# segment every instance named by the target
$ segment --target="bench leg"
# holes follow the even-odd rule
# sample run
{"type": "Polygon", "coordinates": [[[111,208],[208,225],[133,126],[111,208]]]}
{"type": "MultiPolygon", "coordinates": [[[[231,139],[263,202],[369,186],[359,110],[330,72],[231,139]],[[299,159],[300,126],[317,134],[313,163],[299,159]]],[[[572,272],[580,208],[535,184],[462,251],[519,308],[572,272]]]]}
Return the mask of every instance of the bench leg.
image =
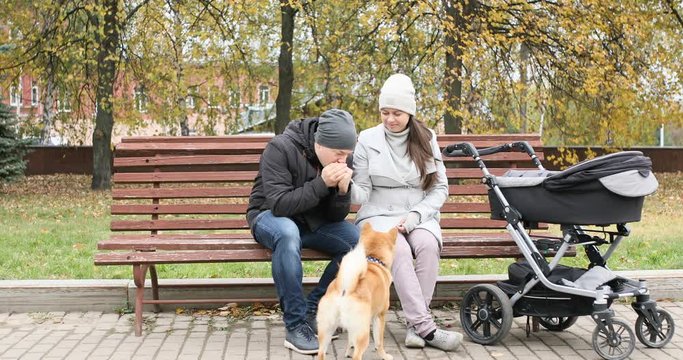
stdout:
{"type": "Polygon", "coordinates": [[[133,265],[133,274],[134,282],[136,286],[135,303],[135,336],[142,336],[143,309],[144,291],[145,277],[147,269],[147,265],[133,265]]]}
{"type": "MultiPolygon", "coordinates": [[[[149,268],[152,288],[152,291],[153,299],[158,301],[159,297],[158,279],[155,265],[151,265],[149,268]]],[[[156,313],[157,313],[161,312],[161,308],[160,304],[154,304],[154,308],[156,313]]]]}

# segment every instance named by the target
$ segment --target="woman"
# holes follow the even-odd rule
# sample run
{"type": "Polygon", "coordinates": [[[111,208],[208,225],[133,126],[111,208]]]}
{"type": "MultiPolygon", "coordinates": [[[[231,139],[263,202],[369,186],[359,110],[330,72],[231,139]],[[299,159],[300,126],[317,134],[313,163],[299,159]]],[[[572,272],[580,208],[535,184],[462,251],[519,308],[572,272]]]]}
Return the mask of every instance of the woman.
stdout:
{"type": "Polygon", "coordinates": [[[385,81],[379,97],[379,107],[382,124],[361,132],[354,153],[354,171],[351,195],[353,203],[362,204],[356,218],[358,226],[368,221],[377,231],[386,231],[394,226],[399,229],[392,272],[394,285],[400,299],[408,327],[405,342],[407,347],[423,347],[427,344],[447,351],[455,349],[462,341],[462,334],[438,329],[429,311],[429,306],[434,290],[438,273],[442,235],[439,223],[439,210],[448,197],[448,185],[444,167],[435,134],[422,123],[415,118],[416,110],[415,91],[411,79],[404,74],[394,74],[385,81]]]}

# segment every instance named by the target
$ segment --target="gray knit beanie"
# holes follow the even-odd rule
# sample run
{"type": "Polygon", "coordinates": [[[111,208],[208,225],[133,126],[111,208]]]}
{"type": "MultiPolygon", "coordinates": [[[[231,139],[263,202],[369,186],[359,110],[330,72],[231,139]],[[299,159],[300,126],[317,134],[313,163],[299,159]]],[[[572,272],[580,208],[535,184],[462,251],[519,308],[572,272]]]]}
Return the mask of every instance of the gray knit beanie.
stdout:
{"type": "Polygon", "coordinates": [[[319,118],[318,128],[315,134],[315,142],[323,146],[333,149],[353,150],[356,145],[357,137],[355,125],[352,115],[346,111],[338,109],[330,109],[321,114],[319,118]]]}
{"type": "Polygon", "coordinates": [[[416,109],[415,90],[412,82],[410,78],[403,74],[392,74],[385,82],[381,89],[379,97],[379,109],[390,108],[399,110],[407,113],[411,115],[416,115],[416,109]]]}

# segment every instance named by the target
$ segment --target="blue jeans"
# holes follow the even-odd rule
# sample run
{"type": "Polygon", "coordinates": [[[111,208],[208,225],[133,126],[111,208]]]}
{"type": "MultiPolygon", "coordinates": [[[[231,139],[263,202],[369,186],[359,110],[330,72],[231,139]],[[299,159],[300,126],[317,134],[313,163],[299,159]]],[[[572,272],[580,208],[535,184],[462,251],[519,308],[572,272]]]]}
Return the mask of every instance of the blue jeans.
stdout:
{"type": "Polygon", "coordinates": [[[283,313],[283,320],[288,330],[297,326],[306,319],[306,312],[316,312],[319,300],[325,293],[329,284],[333,281],[337,273],[342,257],[357,244],[359,237],[359,231],[356,226],[346,221],[331,223],[322,226],[314,232],[298,226],[293,220],[287,217],[275,217],[269,209],[258,215],[255,219],[253,229],[255,241],[272,250],[272,274],[279,298],[283,313]],[[332,260],[325,269],[317,285],[305,300],[302,281],[303,273],[301,258],[301,248],[308,248],[320,251],[332,256],[332,260]]]}

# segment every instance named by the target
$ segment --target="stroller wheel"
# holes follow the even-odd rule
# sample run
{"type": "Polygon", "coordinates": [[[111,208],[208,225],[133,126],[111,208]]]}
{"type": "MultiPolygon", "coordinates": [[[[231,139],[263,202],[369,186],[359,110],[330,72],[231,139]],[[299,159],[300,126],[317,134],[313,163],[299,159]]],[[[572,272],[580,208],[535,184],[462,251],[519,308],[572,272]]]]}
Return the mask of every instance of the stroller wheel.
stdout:
{"type": "Polygon", "coordinates": [[[593,348],[603,359],[612,360],[619,360],[627,358],[633,351],[635,347],[635,342],[633,330],[624,321],[616,319],[612,319],[612,324],[604,331],[597,325],[594,331],[592,338],[592,344],[593,348]]]}
{"type": "Polygon", "coordinates": [[[657,315],[660,323],[658,326],[651,324],[644,316],[639,315],[636,321],[635,328],[636,335],[640,342],[648,347],[655,348],[660,348],[666,345],[673,338],[675,327],[673,317],[665,310],[661,309],[657,309],[657,315]]]}
{"type": "Polygon", "coordinates": [[[569,316],[567,317],[539,317],[539,321],[540,325],[550,331],[555,331],[557,332],[562,331],[570,327],[578,320],[578,316],[569,316]]]}
{"type": "Polygon", "coordinates": [[[464,296],[460,312],[461,323],[464,330],[475,343],[487,345],[495,343],[505,337],[510,329],[513,318],[513,310],[508,296],[499,288],[490,284],[479,284],[470,288],[464,296]]]}

